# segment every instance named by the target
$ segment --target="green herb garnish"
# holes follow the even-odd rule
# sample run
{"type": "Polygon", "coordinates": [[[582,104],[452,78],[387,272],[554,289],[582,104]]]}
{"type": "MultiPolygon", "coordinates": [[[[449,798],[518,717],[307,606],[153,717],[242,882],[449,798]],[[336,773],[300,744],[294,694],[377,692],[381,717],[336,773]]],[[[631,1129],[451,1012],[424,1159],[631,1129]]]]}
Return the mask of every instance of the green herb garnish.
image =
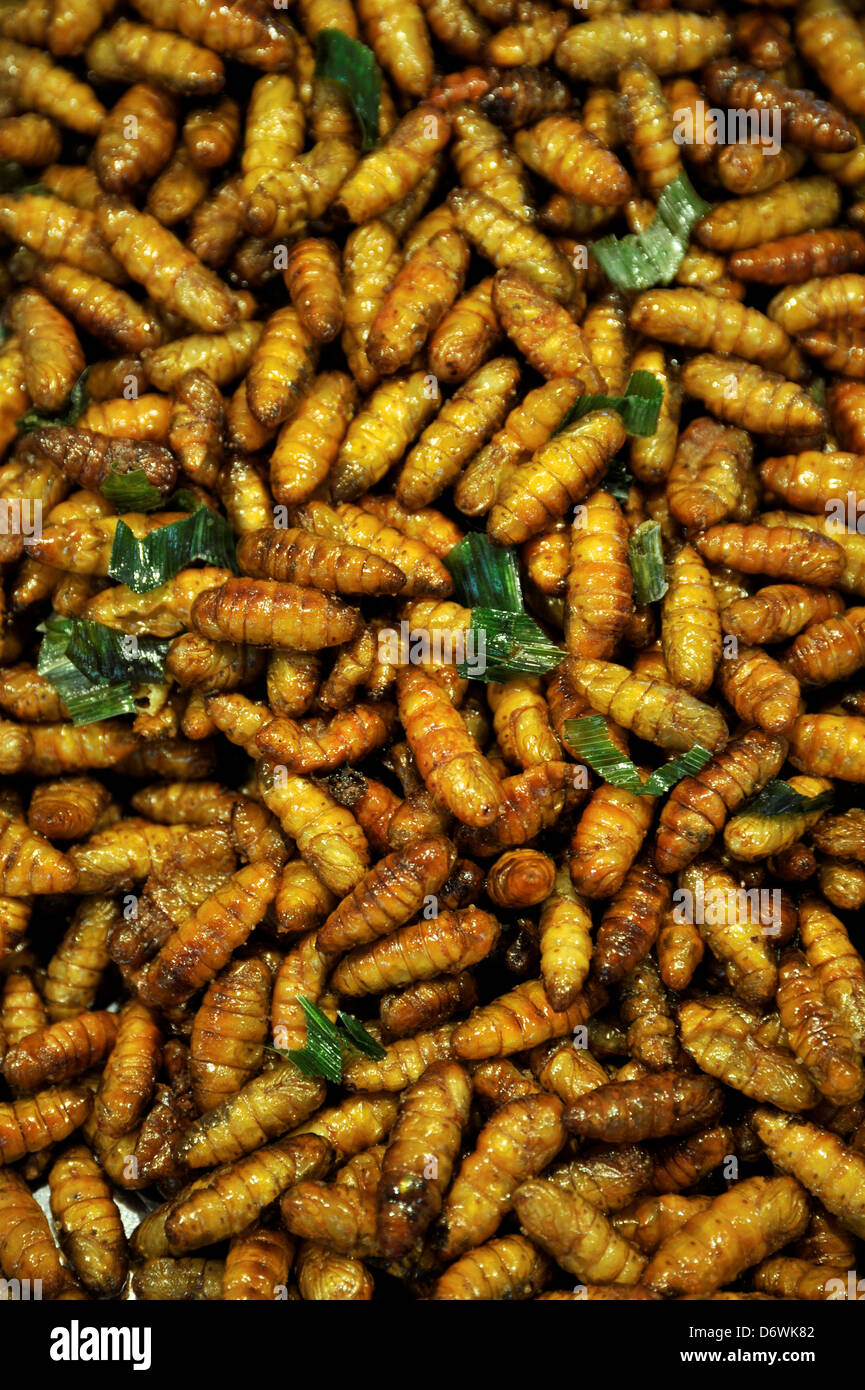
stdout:
{"type": "Polygon", "coordinates": [[[338,1011],[338,1020],[347,1035],[347,1044],[360,1054],[378,1060],[384,1058],[386,1054],[385,1050],[364,1028],[358,1019],[353,1016],[342,1011],[338,1011]]]}
{"type": "Polygon", "coordinates": [[[131,685],[164,680],[163,665],[170,641],[123,634],[94,621],[62,617],[53,613],[37,630],[44,633],[36,668],[57,690],[75,725],[89,724],[125,714],[138,713],[131,685]]]}
{"type": "Polygon", "coordinates": [[[663,386],[653,374],[647,371],[639,370],[632,373],[625,388],[625,394],[619,397],[601,394],[581,396],[571,405],[554,433],[559,434],[587,414],[600,409],[612,409],[619,413],[629,435],[652,436],[655,432],[664,393],[663,386]]]}
{"type": "Polygon", "coordinates": [[[69,427],[75,426],[88,405],[87,380],[90,369],[89,367],[83,371],[71,390],[64,413],[51,416],[42,414],[36,410],[30,410],[16,421],[18,431],[24,433],[42,428],[69,427]]]}
{"type": "Polygon", "coordinates": [[[655,796],[663,795],[685,776],[694,776],[710,759],[713,753],[698,744],[667,762],[644,780],[633,762],[620,752],[612,742],[603,717],[598,714],[565,721],[564,729],[565,740],[581,760],[590,766],[605,782],[638,795],[655,796]]]}
{"type": "Polygon", "coordinates": [[[598,485],[600,489],[607,491],[615,500],[621,503],[626,501],[631,487],[635,485],[635,479],[621,457],[616,457],[612,461],[604,477],[598,485]]]}
{"type": "Polygon", "coordinates": [[[647,520],[637,527],[629,539],[628,556],[634,583],[634,599],[637,604],[642,605],[653,602],[663,597],[669,587],[666,579],[660,525],[657,521],[647,520]]]}
{"type": "Polygon", "coordinates": [[[149,480],[144,470],[139,468],[121,474],[112,470],[101,485],[102,494],[120,512],[149,512],[160,506],[164,500],[163,494],[149,480]]]}
{"type": "Polygon", "coordinates": [[[516,559],[513,551],[494,545],[484,533],[471,532],[447,553],[444,562],[455,582],[458,601],[468,607],[478,606],[518,613],[523,609],[522,595],[516,559]]]}
{"type": "Polygon", "coordinates": [[[81,672],[92,679],[116,682],[131,678],[137,683],[164,680],[164,663],[171,641],[147,636],[134,636],[123,633],[98,622],[85,619],[75,619],[66,654],[81,672]]]}
{"type": "Polygon", "coordinates": [[[772,818],[793,814],[798,814],[822,811],[830,808],[834,802],[834,791],[830,790],[808,798],[784,781],[773,780],[768,782],[756,798],[746,806],[746,813],[772,818]]]}
{"type": "Polygon", "coordinates": [[[315,76],[336,81],[345,86],[352,106],[361,128],[363,152],[370,151],[378,142],[378,131],[381,85],[381,72],[371,49],[337,29],[324,29],[315,36],[315,76]]]}
{"type": "Polygon", "coordinates": [[[307,1032],[304,1048],[284,1050],[273,1048],[279,1055],[289,1060],[306,1075],[325,1079],[335,1084],[342,1082],[343,1068],[343,1048],[346,1046],[366,1056],[379,1060],[386,1055],[384,1048],[366,1032],[359,1020],[340,1011],[336,1025],[308,998],[300,996],[298,1000],[306,1018],[307,1032]]]}
{"type": "Polygon", "coordinates": [[[204,504],[201,498],[188,488],[179,488],[165,500],[165,506],[167,510],[175,510],[193,512],[204,504]]]}
{"type": "Polygon", "coordinates": [[[473,608],[469,636],[474,642],[474,660],[459,663],[456,668],[459,675],[487,682],[505,682],[518,673],[542,674],[560,663],[564,656],[563,650],[549,639],[535,620],[525,613],[477,606],[473,608]]]}
{"type": "Polygon", "coordinates": [[[710,211],[710,206],[695,191],[686,174],[682,173],[669,183],[661,193],[653,221],[643,233],[619,237],[612,234],[593,243],[591,250],[610,280],[616,285],[627,290],[640,290],[672,281],[686,253],[693,226],[710,211]]]}
{"type": "Polygon", "coordinates": [[[119,520],[116,528],[108,570],[109,575],[137,593],[147,592],[162,585],[196,560],[238,573],[233,532],[229,522],[206,506],[201,505],[187,517],[153,530],[139,541],[124,520],[119,520]]]}
{"type": "Polygon", "coordinates": [[[474,656],[457,664],[458,675],[487,682],[505,682],[518,673],[539,674],[550,669],[563,659],[563,651],[548,638],[537,622],[524,611],[517,561],[513,551],[494,545],[484,533],[470,533],[445,556],[445,563],[454,578],[459,601],[471,609],[471,622],[465,637],[466,648],[474,656]]]}

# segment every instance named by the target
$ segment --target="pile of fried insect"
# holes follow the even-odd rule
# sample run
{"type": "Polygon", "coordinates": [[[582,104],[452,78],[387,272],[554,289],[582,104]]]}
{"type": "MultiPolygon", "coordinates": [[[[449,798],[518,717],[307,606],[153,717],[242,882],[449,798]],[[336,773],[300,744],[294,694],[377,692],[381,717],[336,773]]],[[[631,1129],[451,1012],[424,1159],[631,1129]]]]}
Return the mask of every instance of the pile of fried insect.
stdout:
{"type": "Polygon", "coordinates": [[[841,0],[671,10],[610,0],[296,0],[286,12],[252,0],[26,0],[0,10],[0,448],[0,551],[4,602],[0,680],[0,1271],[5,1298],[174,1300],[823,1299],[846,1297],[865,1233],[865,970],[855,917],[865,902],[865,396],[865,71],[863,20],[841,0]]]}

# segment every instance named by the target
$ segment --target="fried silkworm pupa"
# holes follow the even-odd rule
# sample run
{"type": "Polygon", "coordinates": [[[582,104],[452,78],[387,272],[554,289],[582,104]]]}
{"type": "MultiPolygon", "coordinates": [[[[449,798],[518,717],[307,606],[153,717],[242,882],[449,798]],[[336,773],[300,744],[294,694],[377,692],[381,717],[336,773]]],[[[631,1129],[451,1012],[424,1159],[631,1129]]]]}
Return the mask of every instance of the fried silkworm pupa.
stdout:
{"type": "Polygon", "coordinates": [[[36,1153],[67,1137],[85,1121],[92,1107],[93,1095],[85,1086],[53,1087],[17,1101],[0,1103],[0,1166],[12,1164],[30,1153],[36,1153]]]}
{"type": "Polygon", "coordinates": [[[842,1020],[834,1013],[820,987],[818,976],[801,951],[788,948],[780,958],[777,1003],[781,1021],[788,1035],[791,1047],[823,1095],[838,1105],[860,1100],[865,1090],[865,1075],[861,1059],[856,1054],[853,1038],[842,1020]]]}
{"type": "Polygon", "coordinates": [[[584,990],[563,1010],[554,1009],[545,992],[540,979],[524,982],[491,1003],[479,1005],[454,1031],[453,1048],[457,1056],[472,1061],[490,1057],[506,1056],[573,1032],[574,1027],[583,1023],[608,1000],[606,992],[596,981],[589,980],[584,990]]]}
{"type": "Polygon", "coordinates": [[[455,976],[441,976],[428,981],[418,981],[397,992],[389,992],[381,997],[379,1015],[383,1041],[389,1042],[414,1033],[431,1029],[457,1014],[474,1008],[478,998],[477,986],[471,971],[465,971],[455,976]]]}
{"type": "Polygon", "coordinates": [[[716,710],[664,681],[634,675],[625,667],[607,661],[567,658],[566,677],[576,692],[582,695],[595,711],[611,718],[624,727],[629,728],[639,737],[665,748],[682,751],[697,742],[714,751],[724,746],[729,738],[726,723],[716,710]]]}
{"type": "Polygon", "coordinates": [[[647,1259],[616,1231],[604,1214],[576,1192],[564,1190],[548,1180],[535,1178],[519,1187],[514,1197],[515,1209],[523,1229],[567,1271],[580,1279],[599,1284],[633,1285],[639,1283],[647,1259]]]}
{"type": "Polygon", "coordinates": [[[494,1235],[520,1184],[543,1170],[565,1142],[561,1103],[556,1097],[540,1092],[507,1103],[494,1113],[479,1134],[475,1150],[466,1156],[445,1201],[437,1240],[443,1259],[454,1259],[494,1235]]]}
{"type": "Polygon", "coordinates": [[[386,857],[375,866],[355,889],[328,917],[318,935],[318,947],[327,954],[337,954],[353,946],[358,946],[391,932],[420,911],[428,898],[433,897],[446,881],[457,859],[454,847],[444,837],[426,837],[386,857]]]}
{"type": "Polygon", "coordinates": [[[388,561],[360,547],[332,542],[300,528],[268,528],[245,533],[238,547],[238,562],[246,574],[256,578],[270,578],[323,589],[336,594],[366,594],[399,593],[407,581],[403,573],[388,561]]]}
{"type": "Polygon", "coordinates": [[[315,1178],[326,1171],[332,1152],[320,1136],[306,1134],[283,1139],[218,1168],[173,1199],[165,1221],[165,1233],[169,1250],[176,1255],[198,1249],[242,1232],[289,1187],[302,1180],[315,1178]]]}
{"type": "Polygon", "coordinates": [[[103,1010],[86,1013],[52,1023],[14,1044],[5,1055],[4,1072],[8,1083],[17,1090],[31,1092],[45,1082],[54,1084],[68,1080],[89,1070],[105,1059],[114,1045],[118,1031],[118,1015],[103,1010]]]}
{"type": "Polygon", "coordinates": [[[795,1112],[808,1108],[816,1103],[818,1092],[803,1067],[787,1048],[773,1044],[759,1036],[759,1015],[744,1010],[727,998],[704,1001],[689,1000],[680,1004],[678,1012],[681,1044],[701,1069],[754,1100],[771,1103],[784,1110],[795,1112]]]}
{"type": "Polygon", "coordinates": [[[680,1230],[668,1237],[654,1254],[643,1274],[643,1281],[654,1290],[668,1295],[707,1294],[735,1280],[744,1269],[761,1261],[802,1234],[808,1222],[809,1211],[805,1191],[790,1177],[771,1178],[757,1177],[745,1179],[715,1199],[709,1207],[691,1217],[680,1230]]]}
{"type": "Polygon", "coordinates": [[[376,1228],[381,1249],[388,1259],[397,1259],[406,1254],[439,1214],[468,1119],[472,1089],[467,1073],[457,1062],[439,1061],[432,1064],[406,1093],[383,1160],[376,1228]]]}
{"type": "Polygon", "coordinates": [[[607,1142],[630,1143],[689,1132],[713,1121],[719,1115],[724,1099],[722,1088],[708,1077],[684,1075],[675,1071],[662,1071],[631,1081],[611,1083],[590,1093],[565,1112],[565,1125],[573,1133],[607,1142]]]}
{"type": "Polygon", "coordinates": [[[454,911],[446,910],[399,929],[385,938],[353,950],[339,962],[331,976],[331,984],[339,993],[354,996],[375,993],[422,978],[433,978],[440,974],[456,974],[486,958],[494,948],[500,933],[499,924],[491,914],[471,907],[454,911]]]}
{"type": "Polygon", "coordinates": [[[52,1214],[60,1241],[82,1283],[98,1297],[113,1297],[119,1293],[125,1281],[128,1265],[126,1240],[120,1215],[111,1193],[111,1189],[95,1159],[84,1145],[73,1145],[52,1164],[49,1175],[52,1214]]]}
{"type": "Polygon", "coordinates": [[[34,1286],[40,1290],[40,1296],[50,1300],[58,1297],[75,1282],[68,1269],[63,1265],[46,1218],[24,1179],[15,1171],[0,1168],[0,1268],[6,1278],[20,1280],[26,1289],[34,1286]]]}
{"type": "Polygon", "coordinates": [[[181,1136],[177,1146],[177,1158],[191,1168],[210,1167],[220,1163],[229,1163],[255,1150],[265,1141],[277,1137],[305,1119],[320,1106],[326,1091],[325,1083],[305,1076],[292,1064],[287,1062],[260,1074],[188,1127],[181,1136]]]}
{"type": "Polygon", "coordinates": [[[383,1092],[376,1094],[349,1096],[332,1108],[317,1111],[314,1118],[294,1130],[292,1138],[302,1134],[315,1134],[325,1139],[335,1153],[337,1162],[344,1162],[355,1155],[382,1142],[392,1129],[400,1105],[396,1096],[383,1092]]]}
{"type": "Polygon", "coordinates": [[[524,848],[507,851],[499,857],[487,872],[486,890],[493,903],[502,908],[522,908],[532,906],[542,902],[549,897],[556,879],[555,865],[549,857],[533,849],[524,848]]]}
{"type": "Polygon", "coordinates": [[[214,977],[263,916],[276,893],[279,875],[276,866],[266,860],[243,868],[201,905],[195,914],[171,935],[153,959],[139,973],[137,987],[141,998],[149,1003],[163,1006],[184,1002],[203,984],[214,977]]]}
{"type": "Polygon", "coordinates": [[[592,961],[593,972],[603,984],[611,984],[621,979],[647,954],[657,937],[663,915],[670,901],[671,890],[668,882],[659,875],[647,855],[638,859],[628,871],[621,886],[607,908],[598,927],[592,961]]]}
{"type": "Polygon", "coordinates": [[[136,1269],[132,1281],[132,1288],[136,1298],[146,1301],[211,1301],[221,1299],[225,1264],[223,1260],[190,1257],[179,1259],[163,1257],[147,1260],[136,1269]]]}
{"type": "Polygon", "coordinates": [[[120,915],[113,898],[97,896],[83,899],[77,909],[67,930],[49,962],[43,991],[48,1018],[53,1022],[78,1015],[91,1009],[104,973],[109,963],[108,935],[120,915]]]}
{"type": "Polygon", "coordinates": [[[805,1120],[782,1114],[767,1107],[762,1107],[753,1114],[753,1125],[774,1165],[796,1178],[820,1201],[827,1211],[837,1216],[844,1227],[860,1238],[865,1227],[865,1206],[862,1201],[862,1182],[865,1175],[865,1159],[833,1133],[805,1120]]]}
{"type": "Polygon", "coordinates": [[[475,1248],[453,1263],[438,1280],[430,1297],[437,1301],[450,1300],[513,1300],[534,1298],[546,1282],[549,1274],[549,1261],[526,1237],[517,1235],[497,1238],[475,1248]]]}
{"type": "Polygon", "coordinates": [[[267,1034],[267,1011],[270,993],[270,973],[261,961],[251,959],[234,961],[208,987],[194,1021],[190,1041],[190,1066],[193,1094],[200,1113],[205,1113],[236,1092],[259,1071],[264,1056],[264,1044],[267,1034]]]}
{"type": "Polygon", "coordinates": [[[351,1090],[372,1091],[400,1091],[416,1080],[433,1061],[452,1058],[452,1039],[454,1024],[445,1023],[429,1030],[396,1040],[385,1048],[385,1056],[381,1061],[359,1057],[352,1060],[344,1067],[343,1083],[351,1090]]]}
{"type": "Polygon", "coordinates": [[[672,790],[661,811],[654,852],[656,866],[663,873],[676,872],[708,848],[728,817],[779,773],[786,755],[787,743],[783,738],[753,728],[732,741],[694,776],[683,779],[672,790]]]}
{"type": "Polygon", "coordinates": [[[466,729],[458,710],[453,706],[438,679],[416,667],[403,667],[398,674],[397,691],[400,716],[420,772],[435,797],[439,797],[466,825],[487,826],[495,819],[501,803],[500,785],[498,779],[466,729]]]}

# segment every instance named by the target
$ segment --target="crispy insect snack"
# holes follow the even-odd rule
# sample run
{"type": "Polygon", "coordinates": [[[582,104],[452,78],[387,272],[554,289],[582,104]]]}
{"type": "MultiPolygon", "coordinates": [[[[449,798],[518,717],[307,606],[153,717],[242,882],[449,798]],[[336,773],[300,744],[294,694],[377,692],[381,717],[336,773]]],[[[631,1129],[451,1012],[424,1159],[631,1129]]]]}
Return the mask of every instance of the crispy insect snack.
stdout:
{"type": "Polygon", "coordinates": [[[865,381],[865,27],[854,0],[586,0],[298,0],[290,9],[256,0],[27,0],[0,8],[0,1294],[38,1278],[44,1299],[168,1301],[828,1301],[862,1255],[865,1219],[865,381]],[[717,113],[750,117],[712,131],[717,113]]]}

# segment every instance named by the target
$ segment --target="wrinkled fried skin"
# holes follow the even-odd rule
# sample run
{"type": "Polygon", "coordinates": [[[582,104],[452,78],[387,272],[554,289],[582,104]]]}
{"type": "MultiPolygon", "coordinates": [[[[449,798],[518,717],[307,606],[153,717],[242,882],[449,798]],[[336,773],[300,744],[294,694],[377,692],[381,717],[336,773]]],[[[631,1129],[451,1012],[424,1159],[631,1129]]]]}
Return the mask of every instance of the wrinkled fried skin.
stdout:
{"type": "Polygon", "coordinates": [[[591,0],[587,7],[543,0],[298,0],[289,19],[252,0],[27,0],[0,6],[0,1057],[0,1298],[39,1280],[44,1301],[830,1301],[844,1287],[865,1231],[865,810],[865,538],[857,500],[865,493],[865,40],[853,0],[748,3],[591,0]],[[378,65],[377,111],[366,110],[343,63],[378,65]],[[717,129],[717,110],[751,113],[745,127],[717,129]]]}

